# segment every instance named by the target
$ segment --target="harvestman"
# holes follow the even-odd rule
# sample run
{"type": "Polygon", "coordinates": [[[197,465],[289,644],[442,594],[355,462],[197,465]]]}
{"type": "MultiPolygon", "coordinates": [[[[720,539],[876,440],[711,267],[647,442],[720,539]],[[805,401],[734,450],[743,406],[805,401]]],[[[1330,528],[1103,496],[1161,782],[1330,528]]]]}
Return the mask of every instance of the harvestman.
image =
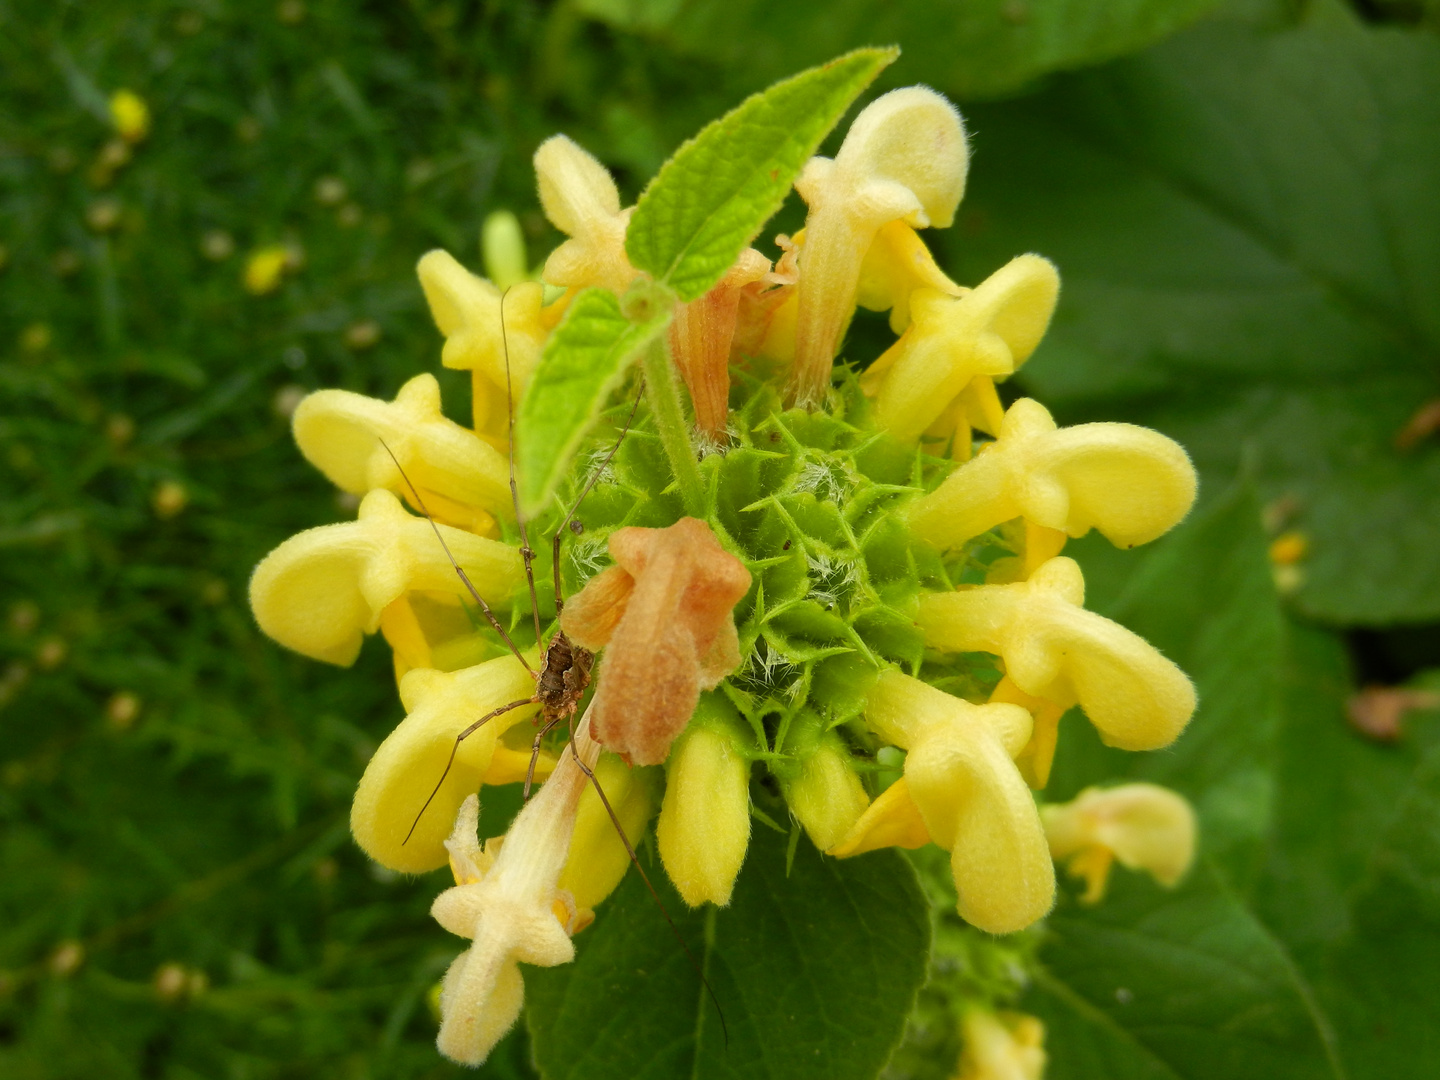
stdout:
{"type": "MultiPolygon", "coordinates": [[[[422,513],[426,518],[455,571],[488,622],[537,683],[534,695],[505,704],[481,717],[458,733],[441,777],[422,806],[402,844],[408,842],[451,769],[461,743],[488,722],[512,710],[533,703],[541,706],[523,793],[528,800],[543,737],[563,721],[570,725],[566,748],[594,788],[633,864],[717,1009],[725,1042],[728,1047],[728,1029],[716,995],[637,857],[636,852],[594,771],[580,758],[573,745],[574,715],[591,679],[594,653],[571,642],[558,623],[536,673],[452,554],[420,494],[387,444],[381,440],[422,513]]],[[[513,394],[504,309],[508,288],[501,298],[501,325],[506,374],[509,481],[531,602],[536,642],[543,641],[533,563],[535,552],[530,545],[524,517],[520,509],[516,479],[513,394]]],[[[552,537],[552,564],[556,620],[564,606],[560,568],[561,539],[566,528],[582,531],[575,514],[619,450],[633,422],[645,389],[643,378],[618,439],[594,471],[552,537]]]]}

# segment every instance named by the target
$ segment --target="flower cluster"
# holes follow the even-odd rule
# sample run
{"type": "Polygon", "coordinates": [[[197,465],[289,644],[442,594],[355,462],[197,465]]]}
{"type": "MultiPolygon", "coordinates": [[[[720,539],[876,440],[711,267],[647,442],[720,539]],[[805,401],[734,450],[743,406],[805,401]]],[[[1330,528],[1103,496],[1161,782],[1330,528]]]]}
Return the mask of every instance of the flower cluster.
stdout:
{"type": "MultiPolygon", "coordinates": [[[[934,844],[948,851],[961,916],[991,934],[1022,930],[1051,909],[1058,857],[1100,894],[1113,858],[1172,884],[1189,864],[1194,820],[1178,798],[1154,788],[1088,792],[1070,807],[1039,808],[1031,791],[1047,784],[1061,717],[1077,705],[1107,744],[1129,750],[1159,749],[1177,738],[1197,705],[1192,684],[1172,662],[1126,628],[1084,609],[1084,577],[1062,547],[1093,529],[1125,549],[1161,536],[1189,512],[1197,480],[1184,450],[1158,433],[1118,422],[1059,428],[1041,403],[1022,397],[1006,405],[997,389],[1039,346],[1059,297],[1059,274],[1045,258],[1022,254],[973,287],[956,284],[936,264],[917,230],[950,225],[964,191],[969,145],[960,114],[938,94],[919,86],[884,94],[859,114],[835,158],[813,157],[794,183],[810,212],[803,232],[776,238],[778,260],[747,247],[708,293],[676,307],[663,342],[688,393],[693,427],[684,468],[702,478],[703,507],[682,502],[651,379],[638,409],[622,394],[552,507],[521,523],[511,501],[513,411],[583,289],[624,294],[642,280],[625,247],[631,216],[605,167],[562,135],[535,153],[541,205],[566,237],[531,280],[518,228],[498,217],[485,232],[491,282],[439,251],[420,259],[419,278],[444,341],[442,364],[471,373],[471,425],[446,418],[435,378],[418,374],[389,402],[334,389],[312,394],[294,412],[294,434],[304,455],[342,489],[361,497],[357,521],[312,529],[283,543],[255,569],[250,602],[263,630],[307,657],[348,665],[377,629],[390,645],[406,717],[374,755],[355,796],[355,839],[380,864],[411,873],[451,864],[457,883],[435,902],[435,918],[473,943],[445,976],[440,1049],[456,1061],[480,1062],[518,1014],[523,992],[518,963],[563,964],[659,809],[655,840],[666,871],[687,904],[727,903],[746,855],[752,812],[784,812],[834,857],[934,844]],[[550,778],[501,839],[476,846],[477,791],[533,776],[550,778]],[[836,365],[857,308],[886,313],[897,340],[877,358],[836,365]],[[568,741],[594,652],[594,704],[568,741]],[[532,717],[555,733],[532,739],[532,717]]],[[[1015,1058],[1009,1075],[1037,1075],[1043,1058],[1034,1022],[974,1011],[964,1022],[971,1048],[965,1075],[998,1075],[989,1059],[1015,1058]]]]}

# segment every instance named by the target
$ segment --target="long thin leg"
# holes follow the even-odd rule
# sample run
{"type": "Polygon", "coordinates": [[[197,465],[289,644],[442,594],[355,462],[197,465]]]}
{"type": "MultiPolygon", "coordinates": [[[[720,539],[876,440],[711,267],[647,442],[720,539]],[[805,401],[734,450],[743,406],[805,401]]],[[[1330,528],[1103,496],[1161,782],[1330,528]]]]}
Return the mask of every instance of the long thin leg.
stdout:
{"type": "Polygon", "coordinates": [[[533,702],[533,697],[512,702],[492,711],[467,727],[457,735],[445,768],[439,780],[417,815],[402,844],[408,843],[425,811],[438,793],[454,762],[460,743],[486,723],[496,717],[519,707],[533,702]]]}
{"type": "Polygon", "coordinates": [[[506,376],[509,472],[509,481],[515,513],[521,539],[521,548],[532,605],[532,610],[537,647],[541,647],[541,627],[537,596],[532,565],[535,554],[529,543],[525,521],[519,504],[515,465],[514,410],[510,360],[508,350],[508,337],[505,324],[505,306],[509,290],[508,286],[501,298],[501,326],[506,376]]]}
{"type": "Polygon", "coordinates": [[[569,749],[576,764],[592,784],[624,847],[631,863],[635,868],[705,988],[716,1009],[721,1023],[724,1042],[728,1048],[728,1030],[721,1006],[703,970],[679,931],[643,867],[619,819],[593,770],[579,756],[574,747],[574,724],[571,716],[569,749]]]}
{"type": "Polygon", "coordinates": [[[445,554],[472,597],[478,604],[487,620],[533,677],[539,677],[523,655],[454,557],[417,489],[392,451],[382,437],[379,441],[394,462],[416,503],[430,524],[445,554]]]}
{"type": "Polygon", "coordinates": [[[628,415],[624,426],[616,442],[600,465],[595,469],[586,485],[555,532],[552,542],[552,564],[557,617],[563,608],[560,562],[560,547],[563,532],[570,524],[584,499],[593,488],[618,451],[632,424],[644,392],[644,381],[642,377],[636,398],[628,415]]]}
{"type": "Polygon", "coordinates": [[[532,751],[522,797],[524,801],[528,802],[543,738],[565,718],[561,715],[548,720],[535,736],[532,745],[532,751]]]}

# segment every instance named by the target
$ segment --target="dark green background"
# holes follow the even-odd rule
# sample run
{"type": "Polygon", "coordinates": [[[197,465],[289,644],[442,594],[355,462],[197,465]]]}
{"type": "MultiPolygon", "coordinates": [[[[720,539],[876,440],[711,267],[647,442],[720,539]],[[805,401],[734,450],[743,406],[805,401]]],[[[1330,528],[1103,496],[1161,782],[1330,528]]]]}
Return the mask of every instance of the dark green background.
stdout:
{"type": "MultiPolygon", "coordinates": [[[[438,342],[412,272],[420,253],[440,245],[475,267],[479,221],[500,206],[520,213],[536,260],[559,238],[539,216],[528,158],[543,136],[562,130],[599,154],[631,198],[677,142],[766,82],[854,45],[897,41],[907,50],[884,86],[926,81],[962,100],[973,136],[971,188],[954,229],[933,239],[952,276],[971,284],[1026,249],[1055,259],[1065,284],[1052,333],[1016,382],[1069,422],[1118,418],[1156,426],[1187,444],[1202,472],[1201,507],[1174,535],[1128,556],[1082,541],[1092,605],[1149,637],[1196,677],[1202,711],[1174,750],[1149,756],[1107,752],[1080,719],[1067,720],[1050,796],[1133,774],[1178,787],[1201,809],[1203,864],[1175,895],[1120,872],[1109,903],[1083,910],[1067,894],[1034,943],[1036,976],[1019,1001],[1047,1022],[1052,1077],[1422,1077],[1440,1055],[1440,727],[1418,712],[1396,744],[1366,741],[1346,726],[1343,703],[1358,681],[1435,680],[1440,613],[1440,443],[1395,451],[1394,433],[1440,390],[1440,48],[1434,4],[1035,0],[798,3],[590,0],[573,3],[0,3],[0,676],[0,1073],[7,1077],[394,1077],[458,1073],[436,1056],[425,995],[459,945],[426,916],[441,875],[410,882],[372,871],[347,838],[347,802],[370,751],[401,715],[379,643],[347,674],[285,654],[255,631],[243,598],[249,567],[287,534],[349,514],[293,447],[276,395],[330,385],[390,396],[409,374],[438,368],[438,342]],[[104,101],[120,85],[151,103],[154,131],[107,187],[93,184],[92,164],[109,136],[104,101]],[[1264,511],[1310,536],[1303,586],[1282,600],[1270,586],[1264,511]],[[300,245],[306,262],[273,296],[251,297],[238,284],[245,252],[274,241],[300,245]],[[151,978],[168,961],[206,972],[209,990],[181,1004],[160,1001],[151,978]],[[163,480],[183,482],[190,505],[160,521],[149,502],[163,480]],[[105,718],[117,690],[140,695],[141,716],[123,730],[105,718]],[[85,963],[64,977],[50,963],[62,941],[84,942],[85,963]],[[86,216],[100,199],[118,200],[118,225],[98,232],[86,216]],[[230,234],[236,253],[215,261],[200,250],[211,230],[230,234]],[[372,320],[382,335],[369,349],[346,345],[346,330],[372,320]],[[321,177],[344,181],[338,205],[316,199],[321,177]],[[25,602],[39,606],[36,626],[10,617],[25,602]]],[[[789,878],[762,827],[733,911],[711,921],[731,1008],[733,1059],[704,1050],[707,1068],[778,1077],[873,1075],[920,975],[924,905],[896,855],[824,864],[802,842],[789,878]],[[817,992],[785,1002],[782,981],[744,964],[784,947],[817,992]],[[869,1026],[867,1049],[806,1065],[816,1037],[869,1026]]],[[[550,1076],[631,1076],[639,1054],[662,1076],[688,1074],[694,1031],[640,1005],[618,963],[607,985],[588,954],[638,957],[625,935],[658,952],[642,984],[698,1007],[693,974],[633,879],[580,940],[581,962],[532,981],[540,1062],[550,1076]],[[585,1058],[580,1048],[608,1038],[617,1051],[585,1058]]],[[[954,1040],[912,1028],[891,1075],[949,1076],[954,1040]]],[[[499,1048],[486,1075],[531,1076],[524,1035],[499,1048]]],[[[858,320],[848,354],[863,363],[885,338],[879,320],[858,320]]],[[[464,382],[442,373],[451,412],[465,414],[464,382]]]]}

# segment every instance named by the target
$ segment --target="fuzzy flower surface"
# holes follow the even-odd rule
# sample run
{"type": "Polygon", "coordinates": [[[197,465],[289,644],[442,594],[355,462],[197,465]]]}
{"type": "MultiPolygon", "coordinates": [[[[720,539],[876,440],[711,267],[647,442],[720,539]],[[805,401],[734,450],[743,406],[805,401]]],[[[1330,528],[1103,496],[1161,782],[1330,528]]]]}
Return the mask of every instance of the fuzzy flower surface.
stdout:
{"type": "MultiPolygon", "coordinates": [[[[539,205],[565,238],[532,281],[520,233],[501,222],[487,236],[488,278],[438,250],[419,259],[419,279],[442,339],[438,362],[471,373],[470,425],[447,419],[434,377],[418,374],[390,399],[322,389],[294,410],[294,430],[303,454],[342,489],[360,497],[358,521],[317,527],[283,543],[255,569],[250,598],[258,623],[280,643],[321,661],[348,666],[376,631],[390,645],[406,717],[375,754],[360,784],[351,825],[361,846],[383,866],[414,873],[452,863],[458,883],[435,902],[435,918],[472,944],[445,976],[440,1050],[458,1062],[481,1062],[521,1008],[521,964],[558,965],[574,955],[569,934],[598,918],[653,818],[662,866],[688,905],[729,903],[755,820],[793,820],[816,848],[842,859],[887,846],[944,849],[964,920],[999,935],[1041,920],[1055,897],[1054,858],[1099,848],[1151,869],[1124,838],[1039,809],[1063,713],[1077,705],[1109,745],[1140,752],[1169,745],[1197,706],[1192,683],[1173,663],[1129,630],[1084,608],[1084,576],[1062,547],[1093,528],[1122,549],[1156,539],[1187,515],[1197,488],[1186,452],[1163,435],[1121,423],[1059,428],[1041,403],[1000,392],[1042,342],[1062,287],[1057,267],[1026,253],[975,284],[953,282],[935,262],[918,230],[948,227],[964,194],[970,145],[960,113],[935,91],[915,86],[879,96],[857,114],[835,157],[797,161],[788,175],[809,209],[804,231],[766,243],[755,231],[684,247],[673,266],[652,261],[656,230],[684,212],[648,213],[687,182],[686,199],[705,200],[705,172],[682,168],[690,143],[631,208],[600,161],[562,135],[535,153],[539,205]],[[476,847],[473,800],[493,784],[545,780],[501,842],[476,847]],[[895,343],[875,356],[846,352],[846,330],[858,306],[888,313],[895,343]]],[[[965,1076],[1039,1075],[1039,1036],[1031,1027],[976,1014],[965,1076]]]]}

